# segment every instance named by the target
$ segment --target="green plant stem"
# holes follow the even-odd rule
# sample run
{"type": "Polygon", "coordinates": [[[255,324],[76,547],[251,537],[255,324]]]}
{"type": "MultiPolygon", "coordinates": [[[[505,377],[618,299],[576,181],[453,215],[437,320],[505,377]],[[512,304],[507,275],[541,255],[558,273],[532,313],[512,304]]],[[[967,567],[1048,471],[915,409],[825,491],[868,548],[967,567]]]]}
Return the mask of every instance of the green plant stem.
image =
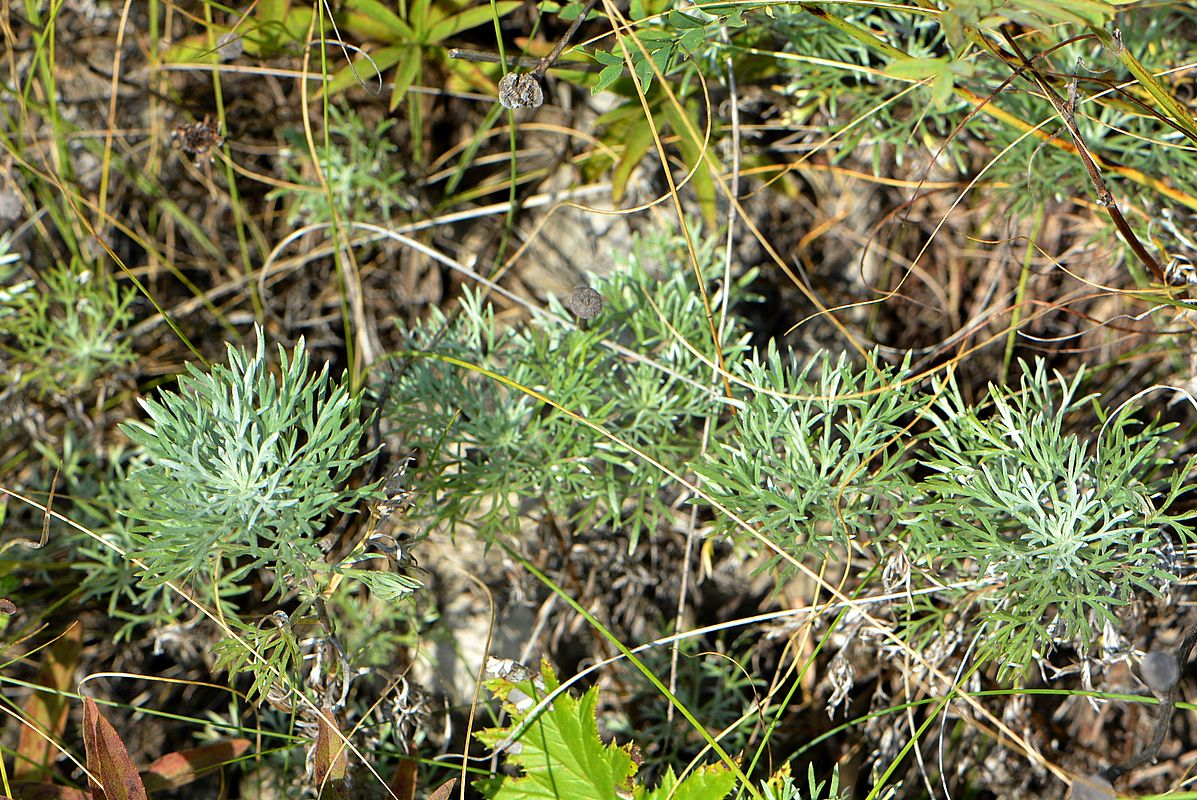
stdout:
{"type": "Polygon", "coordinates": [[[1197,144],[1197,122],[1186,105],[1178,101],[1158,80],[1151,72],[1144,67],[1122,41],[1120,32],[1116,29],[1113,34],[1102,28],[1090,25],[1090,29],[1107,49],[1111,51],[1120,62],[1161,106],[1182,133],[1191,141],[1197,144]]]}
{"type": "MultiPolygon", "coordinates": [[[[1072,142],[1057,138],[988,101],[984,97],[958,84],[952,88],[955,95],[984,110],[986,114],[1020,132],[1032,135],[1051,146],[1075,154],[1077,149],[1072,142]]],[[[802,3],[799,8],[875,51],[892,59],[903,61],[911,60],[911,56],[878,38],[866,30],[852,23],[839,18],[814,5],[802,3]]],[[[1133,168],[1117,165],[1105,164],[1094,155],[1093,160],[1098,167],[1110,171],[1164,196],[1190,209],[1197,210],[1197,198],[1178,190],[1169,184],[1133,168]]]]}
{"type": "MultiPolygon", "coordinates": [[[[246,233],[246,221],[244,217],[244,211],[237,188],[236,174],[232,166],[232,156],[227,136],[221,146],[224,157],[225,177],[241,261],[241,275],[248,276],[253,272],[246,233]]],[[[212,66],[212,77],[214,97],[218,117],[223,131],[227,132],[227,116],[224,103],[219,63],[212,66]]],[[[215,52],[217,45],[211,4],[205,3],[203,7],[208,33],[209,45],[215,52]]],[[[248,288],[256,319],[264,319],[265,310],[256,285],[251,282],[248,288]]],[[[257,242],[260,252],[269,251],[263,239],[257,242]]]]}
{"type": "Polygon", "coordinates": [[[1008,332],[1003,360],[1003,368],[1000,383],[1004,385],[1007,383],[1016,343],[1023,310],[1022,305],[1024,300],[1031,271],[1031,265],[1035,251],[1035,243],[1041,231],[1045,218],[1044,206],[1041,202],[1036,207],[1019,276],[1019,280],[1011,313],[1010,328],[1008,332]]]}

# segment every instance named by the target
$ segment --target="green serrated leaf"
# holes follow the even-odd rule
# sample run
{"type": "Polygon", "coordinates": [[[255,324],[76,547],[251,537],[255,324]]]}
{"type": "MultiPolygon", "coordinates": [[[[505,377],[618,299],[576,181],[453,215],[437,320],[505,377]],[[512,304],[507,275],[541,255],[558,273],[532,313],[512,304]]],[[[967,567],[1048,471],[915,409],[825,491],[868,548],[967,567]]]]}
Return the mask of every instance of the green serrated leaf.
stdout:
{"type": "MultiPolygon", "coordinates": [[[[517,689],[523,699],[541,696],[531,680],[517,683],[495,678],[487,683],[504,702],[504,707],[512,717],[511,725],[479,732],[478,738],[489,747],[505,746],[509,763],[522,769],[521,776],[504,779],[491,800],[515,800],[577,798],[616,800],[619,792],[628,791],[637,768],[631,754],[631,746],[620,747],[613,744],[604,744],[598,735],[595,711],[598,699],[598,688],[591,688],[580,699],[564,692],[532,720],[526,717],[535,705],[516,701],[513,692],[517,689]]],[[[551,667],[544,662],[541,673],[545,692],[552,692],[560,685],[551,667]]]]}
{"type": "Polygon", "coordinates": [[[679,783],[671,768],[667,768],[658,786],[652,790],[646,790],[642,787],[637,787],[633,797],[637,800],[718,800],[725,797],[736,787],[736,776],[722,763],[703,766],[688,774],[684,780],[679,783]]]}

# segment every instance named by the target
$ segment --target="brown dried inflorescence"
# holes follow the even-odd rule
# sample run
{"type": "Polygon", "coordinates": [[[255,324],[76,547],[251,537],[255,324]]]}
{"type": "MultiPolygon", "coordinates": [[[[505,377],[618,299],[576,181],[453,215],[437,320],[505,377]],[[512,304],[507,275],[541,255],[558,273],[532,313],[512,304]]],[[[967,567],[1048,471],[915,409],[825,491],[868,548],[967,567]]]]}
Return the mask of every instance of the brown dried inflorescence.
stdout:
{"type": "Polygon", "coordinates": [[[178,126],[171,134],[172,147],[179,149],[194,157],[198,166],[205,157],[211,158],[211,152],[223,143],[224,138],[220,130],[220,121],[211,119],[205,114],[204,120],[178,126]]]}
{"type": "Polygon", "coordinates": [[[498,98],[501,105],[506,109],[527,108],[536,108],[542,105],[544,101],[543,90],[535,73],[511,73],[504,75],[498,83],[499,94],[498,98]]]}

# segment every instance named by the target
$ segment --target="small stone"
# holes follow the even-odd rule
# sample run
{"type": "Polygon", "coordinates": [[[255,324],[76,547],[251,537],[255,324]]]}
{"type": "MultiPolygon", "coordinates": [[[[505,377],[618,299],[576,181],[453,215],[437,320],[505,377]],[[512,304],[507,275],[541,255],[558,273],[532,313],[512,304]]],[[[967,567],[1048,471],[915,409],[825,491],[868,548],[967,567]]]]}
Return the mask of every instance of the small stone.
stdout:
{"type": "Polygon", "coordinates": [[[219,37],[216,50],[219,57],[222,62],[232,61],[240,57],[244,53],[243,39],[241,35],[231,31],[219,37]]]}
{"type": "Polygon", "coordinates": [[[1145,684],[1154,692],[1158,694],[1163,694],[1168,692],[1176,686],[1179,681],[1180,671],[1175,656],[1165,651],[1153,650],[1146,654],[1139,665],[1140,673],[1145,684]]]}
{"type": "Polygon", "coordinates": [[[20,196],[12,189],[0,182],[0,223],[13,223],[20,219],[24,214],[24,208],[20,196]]]}
{"type": "Polygon", "coordinates": [[[536,76],[530,73],[516,73],[512,72],[503,76],[498,83],[499,94],[498,98],[501,105],[506,109],[527,108],[536,108],[542,105],[544,101],[543,91],[536,76]]]}
{"type": "Polygon", "coordinates": [[[1070,800],[1114,800],[1118,796],[1111,783],[1103,778],[1091,775],[1077,776],[1073,782],[1068,796],[1070,800]]]}
{"type": "Polygon", "coordinates": [[[564,307],[581,320],[588,321],[598,316],[602,309],[604,300],[601,294],[588,286],[581,286],[574,288],[564,302],[564,307]]]}

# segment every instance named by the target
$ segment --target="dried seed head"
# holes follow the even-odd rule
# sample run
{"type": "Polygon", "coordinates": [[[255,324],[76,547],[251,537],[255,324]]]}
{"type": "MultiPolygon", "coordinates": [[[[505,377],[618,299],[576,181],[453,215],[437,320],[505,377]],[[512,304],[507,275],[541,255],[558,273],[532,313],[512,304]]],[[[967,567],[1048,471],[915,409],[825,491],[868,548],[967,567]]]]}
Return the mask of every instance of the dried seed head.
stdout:
{"type": "Polygon", "coordinates": [[[588,321],[598,316],[602,309],[604,300],[601,294],[588,286],[581,286],[574,288],[564,302],[564,307],[581,320],[588,321]]]}
{"type": "Polygon", "coordinates": [[[211,120],[206,115],[204,120],[178,126],[171,134],[172,146],[181,149],[185,152],[196,157],[197,164],[202,163],[203,158],[209,156],[211,152],[223,143],[224,138],[220,130],[220,122],[211,120]]]}
{"type": "Polygon", "coordinates": [[[505,74],[498,83],[499,94],[498,98],[501,105],[506,109],[527,108],[536,108],[542,105],[544,101],[543,91],[537,77],[530,73],[512,73],[505,74]]]}
{"type": "Polygon", "coordinates": [[[1145,684],[1154,692],[1158,694],[1165,694],[1175,687],[1179,681],[1180,673],[1179,666],[1175,657],[1169,652],[1158,650],[1152,650],[1146,654],[1139,665],[1140,673],[1145,684]]]}

